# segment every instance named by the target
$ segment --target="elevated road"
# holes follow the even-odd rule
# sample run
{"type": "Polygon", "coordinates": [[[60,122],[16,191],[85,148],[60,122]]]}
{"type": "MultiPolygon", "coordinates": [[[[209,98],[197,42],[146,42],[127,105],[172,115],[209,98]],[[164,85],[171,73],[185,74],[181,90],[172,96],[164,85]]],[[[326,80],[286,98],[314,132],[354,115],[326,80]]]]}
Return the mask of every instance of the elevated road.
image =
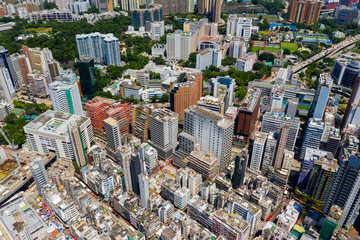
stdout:
{"type": "MultiPolygon", "coordinates": [[[[30,183],[31,180],[32,182],[33,177],[31,172],[30,167],[23,171],[17,180],[12,180],[14,179],[8,180],[13,176],[9,176],[4,179],[0,184],[1,184],[8,187],[8,192],[4,195],[0,195],[0,206],[6,202],[9,199],[18,191],[23,187],[30,183]],[[25,175],[26,179],[23,179],[22,175],[25,175]]],[[[44,166],[48,165],[51,162],[56,159],[56,155],[54,153],[50,153],[49,156],[44,156],[43,158],[44,166]]]]}

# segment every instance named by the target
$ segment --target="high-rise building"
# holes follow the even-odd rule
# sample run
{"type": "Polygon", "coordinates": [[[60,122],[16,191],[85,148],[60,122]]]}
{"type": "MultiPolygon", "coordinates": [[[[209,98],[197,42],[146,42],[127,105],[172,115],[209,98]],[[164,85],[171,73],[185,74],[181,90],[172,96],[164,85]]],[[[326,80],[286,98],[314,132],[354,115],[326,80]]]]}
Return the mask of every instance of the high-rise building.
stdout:
{"type": "Polygon", "coordinates": [[[225,239],[234,240],[244,240],[249,238],[250,232],[251,227],[249,223],[242,218],[238,218],[237,219],[236,214],[231,214],[222,209],[216,211],[212,217],[212,222],[211,229],[216,235],[220,235],[225,237],[225,239]]]}
{"type": "Polygon", "coordinates": [[[282,168],[284,155],[286,149],[289,136],[290,129],[290,125],[285,123],[286,124],[281,125],[279,134],[278,141],[274,163],[274,167],[278,169],[280,169],[282,168]]]}
{"type": "Polygon", "coordinates": [[[213,49],[207,49],[207,50],[200,52],[196,57],[196,68],[202,70],[204,70],[212,65],[216,67],[220,67],[221,65],[222,51],[213,49]]]}
{"type": "Polygon", "coordinates": [[[292,163],[294,159],[295,155],[294,151],[290,151],[286,149],[285,148],[284,153],[282,165],[282,169],[286,169],[286,170],[290,171],[291,167],[292,167],[292,163]]]}
{"type": "Polygon", "coordinates": [[[297,113],[298,104],[299,100],[298,98],[291,98],[293,99],[289,99],[287,100],[286,111],[286,116],[291,117],[296,117],[297,113]]]}
{"type": "Polygon", "coordinates": [[[49,153],[49,151],[55,151],[58,157],[72,161],[75,160],[79,166],[83,166],[87,163],[86,154],[86,150],[90,149],[93,138],[93,133],[90,119],[89,118],[67,113],[56,112],[52,110],[48,110],[23,128],[32,151],[40,155],[45,155],[49,153]]]}
{"type": "Polygon", "coordinates": [[[30,169],[37,188],[39,194],[43,194],[42,193],[41,189],[47,184],[49,184],[49,180],[42,158],[39,157],[34,160],[34,161],[30,163],[30,169]]]}
{"type": "Polygon", "coordinates": [[[121,141],[120,128],[119,121],[116,120],[110,117],[104,120],[105,133],[108,147],[114,152],[116,152],[119,147],[121,147],[121,141]]]}
{"type": "Polygon", "coordinates": [[[38,71],[35,71],[35,70],[28,74],[28,79],[30,84],[31,92],[34,96],[39,97],[46,97],[48,96],[50,92],[49,89],[50,77],[51,76],[42,74],[38,71]]]}
{"type": "Polygon", "coordinates": [[[140,5],[140,0],[121,0],[121,6],[122,10],[127,11],[131,11],[137,9],[139,9],[140,5]]]}
{"type": "Polygon", "coordinates": [[[193,105],[184,111],[184,132],[185,132],[199,139],[201,146],[201,151],[207,151],[211,149],[218,158],[218,164],[220,169],[226,168],[229,164],[231,160],[231,154],[232,138],[234,127],[234,122],[228,119],[222,115],[202,107],[196,106],[193,105]]]}
{"type": "Polygon", "coordinates": [[[144,207],[147,208],[148,206],[148,200],[150,196],[149,181],[149,180],[148,176],[143,173],[139,175],[139,179],[140,197],[141,201],[144,207]]]}
{"type": "Polygon", "coordinates": [[[256,132],[255,135],[252,151],[251,159],[250,164],[250,169],[258,171],[260,171],[260,169],[262,162],[264,152],[265,148],[265,144],[267,139],[267,133],[260,132],[256,132]]]}
{"type": "Polygon", "coordinates": [[[311,110],[311,114],[313,118],[315,118],[322,119],[327,105],[333,82],[329,74],[321,74],[319,80],[319,81],[315,95],[312,105],[311,110]]]}
{"type": "Polygon", "coordinates": [[[42,74],[49,75],[48,64],[49,61],[53,60],[53,56],[51,51],[47,48],[42,48],[44,49],[38,48],[28,48],[27,46],[23,46],[20,50],[21,54],[22,54],[28,57],[33,70],[39,71],[42,74]]]}
{"type": "Polygon", "coordinates": [[[145,163],[147,169],[150,172],[155,169],[158,165],[158,154],[155,148],[153,148],[150,144],[146,143],[142,143],[141,145],[140,152],[140,156],[141,158],[145,163]]]}
{"type": "Polygon", "coordinates": [[[183,210],[184,209],[185,209],[191,197],[190,191],[188,188],[184,187],[177,189],[174,194],[174,205],[178,208],[183,210]]]}
{"type": "Polygon", "coordinates": [[[261,94],[260,90],[254,88],[250,88],[247,93],[247,94],[240,104],[239,111],[236,121],[235,134],[238,140],[248,142],[255,132],[256,123],[259,113],[261,94]]]}
{"type": "Polygon", "coordinates": [[[180,121],[184,120],[184,110],[190,106],[196,104],[202,95],[202,91],[203,73],[198,73],[196,74],[191,74],[187,75],[187,82],[181,83],[176,84],[173,88],[170,93],[170,109],[174,112],[178,114],[178,120],[180,121]]]}
{"type": "Polygon", "coordinates": [[[178,114],[167,109],[163,108],[164,109],[157,109],[152,111],[150,115],[150,139],[149,143],[157,150],[158,156],[164,159],[170,158],[174,152],[177,146],[178,122],[178,114]]]}
{"type": "Polygon", "coordinates": [[[158,215],[160,219],[160,221],[166,224],[167,223],[171,220],[171,216],[173,215],[174,211],[174,206],[168,201],[166,201],[162,203],[158,209],[158,215]]]}
{"type": "Polygon", "coordinates": [[[11,77],[7,68],[1,68],[0,66],[0,98],[5,101],[9,103],[12,103],[12,100],[15,95],[15,90],[12,82],[11,77]]]}
{"type": "Polygon", "coordinates": [[[121,62],[119,44],[119,40],[112,34],[101,34],[98,32],[88,34],[80,34],[76,35],[76,39],[79,56],[80,59],[87,58],[93,58],[94,63],[103,63],[107,65],[121,66],[121,62]]]}
{"type": "Polygon", "coordinates": [[[351,95],[348,101],[347,107],[341,123],[341,130],[342,130],[348,126],[348,124],[353,123],[358,123],[360,116],[360,79],[358,76],[353,87],[351,95]]]}
{"type": "Polygon", "coordinates": [[[132,103],[125,101],[118,101],[111,99],[106,98],[98,96],[89,101],[85,104],[87,114],[91,120],[91,123],[95,131],[101,133],[105,131],[104,124],[104,120],[110,117],[114,119],[119,122],[120,128],[120,135],[123,136],[126,134],[130,133],[131,110],[132,103]]]}
{"type": "Polygon", "coordinates": [[[79,88],[77,84],[75,84],[68,82],[62,81],[64,82],[57,81],[53,82],[49,85],[50,93],[51,101],[52,99],[53,109],[58,112],[59,112],[75,114],[79,115],[84,116],[80,94],[79,88]]]}
{"type": "Polygon", "coordinates": [[[231,180],[232,182],[232,187],[236,189],[240,187],[244,184],[245,174],[247,166],[248,159],[248,155],[245,153],[239,153],[241,154],[237,154],[235,158],[235,164],[234,173],[231,180]]]}
{"type": "Polygon", "coordinates": [[[287,150],[292,150],[294,149],[300,126],[300,119],[296,117],[286,117],[282,114],[278,114],[267,112],[263,115],[262,127],[261,125],[261,131],[266,133],[273,132],[280,133],[282,125],[284,124],[288,124],[290,126],[289,135],[287,139],[286,146],[287,150]]]}
{"type": "Polygon", "coordinates": [[[49,74],[51,79],[54,81],[57,76],[60,76],[60,65],[58,61],[54,60],[51,60],[47,62],[47,64],[48,74],[49,74]]]}
{"type": "Polygon", "coordinates": [[[275,155],[277,143],[277,134],[272,132],[269,132],[268,135],[266,142],[265,150],[263,160],[261,167],[261,171],[262,171],[266,172],[268,168],[272,167],[275,155]]]}
{"type": "Polygon", "coordinates": [[[330,192],[326,201],[323,211],[326,214],[328,214],[332,206],[336,205],[342,209],[342,214],[338,222],[338,226],[350,228],[355,221],[359,213],[358,211],[358,207],[360,203],[360,157],[352,155],[348,160],[344,159],[341,163],[337,173],[333,184],[330,192]]]}
{"type": "Polygon", "coordinates": [[[163,17],[162,6],[159,4],[153,4],[148,7],[150,8],[140,9],[140,8],[132,10],[131,14],[131,18],[132,26],[137,27],[142,27],[146,25],[146,22],[159,22],[163,21],[163,17]]]}
{"type": "Polygon", "coordinates": [[[290,0],[288,8],[288,20],[294,22],[309,24],[312,24],[318,21],[320,15],[320,11],[323,3],[322,1],[314,0],[315,1],[307,0],[290,0]]]}
{"type": "Polygon", "coordinates": [[[324,129],[324,122],[320,119],[313,118],[309,120],[303,139],[302,144],[300,155],[300,159],[303,159],[305,155],[306,149],[308,147],[317,149],[320,145],[321,139],[324,129]]]}
{"type": "Polygon", "coordinates": [[[217,175],[219,171],[218,170],[218,159],[216,155],[214,155],[212,149],[207,152],[201,151],[200,145],[196,146],[195,150],[191,152],[189,156],[187,156],[188,162],[188,166],[194,170],[201,174],[204,180],[209,179],[214,179],[217,175]]]}
{"type": "Polygon", "coordinates": [[[77,61],[79,72],[80,77],[81,91],[84,96],[88,98],[92,98],[92,97],[95,92],[95,83],[96,79],[95,75],[94,60],[91,58],[84,58],[82,59],[77,61]]]}
{"type": "Polygon", "coordinates": [[[163,14],[166,16],[172,13],[186,13],[193,12],[194,10],[194,1],[192,0],[154,0],[154,3],[157,3],[162,5],[163,9],[163,14]]]}
{"type": "Polygon", "coordinates": [[[32,69],[29,59],[27,56],[16,53],[16,54],[11,55],[12,60],[14,64],[14,66],[18,65],[18,77],[20,75],[22,76],[18,78],[22,80],[21,84],[29,85],[29,81],[28,80],[27,75],[32,69]]]}
{"type": "Polygon", "coordinates": [[[275,84],[272,89],[270,94],[271,98],[271,112],[283,112],[282,105],[283,105],[284,95],[285,91],[284,90],[280,84],[275,84]]]}
{"type": "Polygon", "coordinates": [[[167,41],[166,48],[167,54],[167,58],[171,59],[182,60],[188,60],[191,50],[192,38],[191,33],[186,33],[180,30],[177,30],[173,33],[168,33],[166,37],[167,41]]]}
{"type": "Polygon", "coordinates": [[[339,167],[336,161],[329,162],[326,158],[320,158],[319,160],[315,160],[306,189],[307,194],[314,199],[321,202],[325,202],[329,194],[337,172],[339,167]]]}
{"type": "Polygon", "coordinates": [[[114,8],[114,4],[113,0],[96,0],[96,5],[97,7],[101,13],[106,12],[113,12],[114,8]]]}
{"type": "Polygon", "coordinates": [[[1,68],[5,68],[7,69],[12,82],[14,88],[17,89],[20,87],[20,83],[19,83],[17,74],[10,56],[9,52],[2,46],[0,46],[0,66],[1,68]]]}
{"type": "Polygon", "coordinates": [[[333,71],[332,69],[331,76],[335,83],[343,86],[348,88],[352,88],[354,85],[357,77],[360,71],[360,65],[359,63],[354,61],[349,63],[348,62],[347,60],[343,59],[337,59],[334,64],[333,71]]]}
{"type": "Polygon", "coordinates": [[[90,6],[89,2],[82,2],[78,1],[80,2],[76,2],[68,3],[67,5],[67,9],[72,12],[76,13],[80,13],[87,12],[90,7],[90,6]]]}
{"type": "Polygon", "coordinates": [[[245,41],[244,41],[240,38],[238,39],[236,39],[231,42],[230,45],[228,52],[228,55],[233,57],[237,59],[240,58],[244,57],[246,53],[246,46],[245,41]]]}
{"type": "Polygon", "coordinates": [[[224,103],[224,111],[226,112],[228,108],[232,106],[233,105],[234,97],[234,89],[236,84],[234,79],[228,76],[223,77],[211,78],[210,83],[213,87],[213,96],[218,98],[220,101],[224,103]]]}
{"type": "Polygon", "coordinates": [[[157,22],[152,22],[150,27],[152,28],[150,29],[151,35],[151,39],[156,41],[160,41],[161,37],[165,34],[165,30],[164,21],[159,21],[157,22]]]}
{"type": "Polygon", "coordinates": [[[228,20],[227,25],[227,29],[226,34],[229,36],[234,36],[243,37],[245,41],[249,41],[252,33],[252,19],[248,18],[238,18],[236,14],[230,14],[228,20]]]}
{"type": "Polygon", "coordinates": [[[143,142],[145,142],[149,139],[150,123],[150,116],[151,112],[154,108],[155,107],[145,104],[139,104],[137,105],[133,105],[131,109],[131,131],[134,136],[138,138],[143,142]]]}

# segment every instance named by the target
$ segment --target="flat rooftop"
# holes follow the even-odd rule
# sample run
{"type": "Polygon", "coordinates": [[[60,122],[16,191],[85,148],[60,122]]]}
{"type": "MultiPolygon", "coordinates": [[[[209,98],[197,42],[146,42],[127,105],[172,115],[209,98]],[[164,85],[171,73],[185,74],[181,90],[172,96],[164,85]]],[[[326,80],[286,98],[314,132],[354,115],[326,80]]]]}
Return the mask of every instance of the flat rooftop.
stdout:
{"type": "Polygon", "coordinates": [[[46,231],[48,227],[45,223],[36,212],[29,204],[25,199],[21,198],[5,206],[0,209],[0,223],[7,233],[12,239],[17,239],[16,233],[17,231],[21,232],[26,226],[28,230],[32,237],[32,239],[36,239],[42,232],[46,231]],[[22,221],[25,224],[21,224],[22,221]]]}

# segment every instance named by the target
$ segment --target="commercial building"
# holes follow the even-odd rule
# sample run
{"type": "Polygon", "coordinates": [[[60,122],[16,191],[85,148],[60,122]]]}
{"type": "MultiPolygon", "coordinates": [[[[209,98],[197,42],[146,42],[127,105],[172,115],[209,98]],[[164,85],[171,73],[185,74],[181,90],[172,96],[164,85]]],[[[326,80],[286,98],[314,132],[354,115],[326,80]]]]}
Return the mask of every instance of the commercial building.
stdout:
{"type": "Polygon", "coordinates": [[[277,169],[281,169],[283,162],[284,155],[287,148],[287,144],[289,136],[290,130],[290,125],[285,123],[280,126],[280,130],[278,134],[278,141],[276,149],[276,153],[274,161],[274,167],[277,169]]]}
{"type": "Polygon", "coordinates": [[[266,142],[265,150],[261,167],[261,171],[262,171],[266,172],[268,168],[272,167],[276,151],[277,141],[277,136],[279,135],[273,132],[269,132],[268,135],[266,142]]]}
{"type": "Polygon", "coordinates": [[[170,93],[170,107],[171,111],[177,113],[179,121],[184,121],[184,110],[190,106],[195,105],[202,95],[202,91],[203,75],[202,73],[197,73],[195,74],[190,74],[186,76],[188,82],[180,83],[176,84],[173,88],[170,93]]]}
{"type": "Polygon", "coordinates": [[[235,158],[235,164],[234,173],[231,180],[232,182],[232,186],[235,190],[236,189],[240,187],[244,184],[246,168],[247,168],[248,156],[246,153],[239,153],[241,154],[237,154],[235,158]]]}
{"type": "Polygon", "coordinates": [[[298,134],[300,126],[300,119],[296,117],[295,118],[291,117],[286,117],[282,114],[278,114],[266,112],[263,116],[263,119],[261,129],[262,132],[268,132],[266,133],[273,132],[280,133],[281,128],[282,124],[289,124],[290,127],[289,134],[287,138],[286,148],[292,151],[294,148],[295,144],[298,134]]]}
{"type": "Polygon", "coordinates": [[[229,107],[233,106],[234,96],[234,91],[236,83],[235,84],[235,79],[232,78],[228,76],[224,76],[224,77],[211,78],[210,81],[210,85],[212,85],[213,89],[213,96],[218,98],[220,101],[224,103],[224,112],[226,112],[229,107]]]}
{"type": "Polygon", "coordinates": [[[338,226],[350,228],[353,224],[357,217],[358,213],[357,209],[360,203],[360,179],[359,175],[360,169],[360,160],[359,156],[352,155],[348,160],[344,159],[340,165],[339,169],[325,204],[323,211],[325,214],[329,214],[330,208],[334,205],[336,205],[342,209],[342,214],[338,222],[338,226]]]}
{"type": "Polygon", "coordinates": [[[202,70],[204,70],[212,65],[212,66],[219,67],[221,66],[222,51],[213,49],[208,49],[206,50],[201,52],[197,54],[196,61],[196,68],[202,70]]]}
{"type": "Polygon", "coordinates": [[[39,71],[32,71],[32,72],[28,74],[28,78],[30,85],[31,92],[34,96],[43,98],[48,96],[50,92],[49,90],[50,76],[41,74],[39,71]]]}
{"type": "Polygon", "coordinates": [[[335,83],[343,86],[348,88],[352,88],[354,86],[356,78],[358,75],[360,71],[360,65],[359,63],[354,61],[349,63],[344,59],[337,59],[334,64],[333,71],[332,69],[331,76],[335,83]]]}
{"type": "Polygon", "coordinates": [[[10,77],[12,84],[15,89],[17,89],[21,86],[20,85],[16,71],[12,61],[8,50],[7,50],[2,46],[0,46],[0,67],[2,68],[6,68],[10,77]]]}
{"type": "Polygon", "coordinates": [[[250,164],[250,169],[257,171],[260,171],[260,169],[262,162],[264,152],[265,148],[265,144],[267,139],[267,133],[257,132],[256,131],[255,136],[252,151],[251,159],[250,164]]]}
{"type": "Polygon", "coordinates": [[[104,120],[110,117],[114,119],[119,122],[120,130],[120,135],[122,136],[126,134],[130,133],[131,110],[132,103],[125,101],[118,101],[111,99],[100,97],[98,96],[89,101],[85,105],[87,114],[91,120],[91,123],[95,131],[102,134],[105,130],[104,124],[104,120]]]}
{"type": "Polygon", "coordinates": [[[16,54],[11,55],[11,59],[13,63],[15,70],[16,74],[17,72],[18,81],[20,85],[24,84],[27,85],[29,84],[28,80],[27,75],[31,70],[32,68],[30,64],[30,62],[27,56],[18,53],[14,53],[16,54]]]}
{"type": "Polygon", "coordinates": [[[284,95],[284,90],[281,86],[280,84],[276,83],[273,87],[270,93],[271,109],[270,111],[273,112],[279,112],[279,113],[283,112],[282,105],[283,105],[284,95]]]}
{"type": "Polygon", "coordinates": [[[149,8],[142,9],[138,8],[131,11],[131,20],[132,26],[137,27],[142,27],[146,25],[146,22],[158,22],[163,21],[163,13],[162,6],[159,4],[153,4],[149,6],[149,8]]]}
{"type": "Polygon", "coordinates": [[[350,124],[354,124],[352,123],[358,124],[360,125],[359,119],[360,115],[360,78],[357,77],[354,86],[353,86],[351,95],[348,101],[347,107],[344,115],[342,119],[341,127],[341,131],[342,130],[348,126],[350,124]]]}
{"type": "Polygon", "coordinates": [[[335,7],[334,15],[334,19],[335,19],[337,23],[345,25],[353,23],[359,24],[360,10],[355,6],[351,6],[339,5],[336,9],[335,7]]]}
{"type": "Polygon", "coordinates": [[[312,109],[312,117],[315,118],[322,119],[327,105],[333,82],[329,74],[321,74],[319,80],[316,93],[313,101],[311,111],[312,109]]]}
{"type": "Polygon", "coordinates": [[[207,179],[213,179],[218,175],[219,171],[218,165],[218,161],[217,157],[213,154],[212,149],[207,152],[201,151],[200,146],[197,146],[194,151],[193,150],[187,158],[188,160],[188,166],[196,171],[201,174],[204,180],[207,179]]]}
{"type": "Polygon", "coordinates": [[[0,91],[0,95],[1,99],[9,103],[12,103],[13,99],[13,98],[15,95],[15,90],[12,82],[11,77],[7,68],[0,68],[0,87],[1,87],[0,91]]]}
{"type": "Polygon", "coordinates": [[[104,123],[105,133],[108,147],[114,152],[116,152],[119,147],[121,147],[122,144],[121,143],[120,126],[119,121],[116,120],[110,117],[106,119],[105,118],[104,123]]]}
{"type": "Polygon", "coordinates": [[[42,188],[47,184],[49,184],[49,180],[48,177],[43,161],[41,157],[39,157],[30,163],[30,169],[34,179],[37,189],[40,194],[42,193],[42,188]]]}
{"type": "Polygon", "coordinates": [[[259,114],[261,91],[257,89],[253,88],[249,88],[247,94],[240,104],[239,108],[239,112],[236,120],[235,133],[237,139],[241,141],[248,142],[255,132],[255,128],[257,120],[259,114]]]}
{"type": "Polygon", "coordinates": [[[149,181],[149,180],[148,176],[143,173],[139,175],[139,180],[140,198],[142,203],[145,208],[149,207],[148,206],[148,200],[150,196],[149,181]]]}
{"type": "Polygon", "coordinates": [[[155,148],[153,148],[150,144],[146,143],[142,143],[141,146],[140,151],[140,155],[141,159],[145,162],[146,167],[150,172],[155,169],[158,165],[158,154],[155,148]]]}
{"type": "Polygon", "coordinates": [[[226,118],[220,114],[198,106],[192,106],[184,111],[184,132],[185,132],[199,139],[201,146],[201,151],[208,151],[211,149],[218,158],[218,164],[220,169],[226,168],[229,164],[231,160],[231,152],[232,138],[234,127],[234,122],[226,118]]]}
{"type": "Polygon", "coordinates": [[[58,157],[71,161],[75,160],[79,166],[83,166],[87,163],[86,150],[89,149],[93,140],[93,133],[91,123],[89,118],[76,115],[72,115],[68,113],[62,113],[48,110],[23,128],[30,146],[31,151],[35,152],[40,155],[46,155],[50,151],[55,151],[58,157]]]}
{"type": "Polygon", "coordinates": [[[291,0],[288,7],[288,20],[294,22],[309,24],[312,24],[318,21],[320,14],[321,9],[323,2],[322,4],[322,1],[313,0],[315,1],[307,0],[291,0]]]}
{"type": "Polygon", "coordinates": [[[96,32],[89,34],[80,34],[76,35],[76,40],[79,56],[80,59],[87,58],[93,58],[94,63],[103,63],[107,65],[121,66],[121,62],[119,46],[119,40],[112,34],[101,34],[96,32]]]}
{"type": "Polygon", "coordinates": [[[304,137],[303,138],[301,150],[300,155],[300,159],[303,159],[305,155],[306,149],[308,147],[317,149],[320,145],[321,139],[324,129],[324,122],[320,119],[313,118],[309,120],[304,137]]]}
{"type": "Polygon", "coordinates": [[[174,194],[174,205],[178,208],[184,210],[186,207],[191,197],[190,191],[188,188],[184,187],[177,189],[174,194]]]}
{"type": "Polygon", "coordinates": [[[219,101],[219,99],[215,97],[208,95],[204,97],[201,97],[197,105],[222,114],[225,114],[224,103],[219,101]]]}
{"type": "Polygon", "coordinates": [[[194,1],[190,0],[154,0],[154,2],[162,5],[163,9],[163,14],[166,16],[172,13],[189,13],[194,11],[194,1]]]}
{"type": "Polygon", "coordinates": [[[69,113],[84,116],[80,94],[79,88],[77,84],[75,83],[55,81],[50,84],[49,87],[50,95],[54,110],[58,112],[69,113]]]}
{"type": "Polygon", "coordinates": [[[84,96],[88,98],[92,98],[92,97],[95,92],[95,85],[96,79],[95,75],[94,60],[91,58],[84,58],[82,59],[77,61],[79,71],[80,79],[81,91],[84,96]]]}
{"type": "Polygon", "coordinates": [[[169,159],[173,154],[177,146],[178,122],[178,114],[167,109],[163,108],[164,109],[157,109],[152,111],[150,115],[150,139],[149,143],[157,150],[158,156],[164,159],[169,159]]]}
{"type": "Polygon", "coordinates": [[[325,202],[330,192],[332,185],[334,181],[339,167],[336,161],[329,162],[326,158],[320,158],[319,160],[315,160],[306,189],[307,194],[314,199],[321,202],[325,202]]]}
{"type": "Polygon", "coordinates": [[[133,135],[141,140],[141,142],[145,142],[149,139],[150,123],[150,116],[151,112],[154,108],[153,106],[145,104],[140,104],[132,106],[131,111],[131,131],[133,135]]]}

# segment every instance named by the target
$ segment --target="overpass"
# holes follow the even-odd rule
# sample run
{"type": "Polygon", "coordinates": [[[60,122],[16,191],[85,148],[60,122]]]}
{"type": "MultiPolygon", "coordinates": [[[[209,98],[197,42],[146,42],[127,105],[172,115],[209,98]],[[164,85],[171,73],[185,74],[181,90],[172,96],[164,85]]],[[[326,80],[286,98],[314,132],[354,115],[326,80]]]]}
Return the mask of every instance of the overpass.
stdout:
{"type": "MultiPolygon", "coordinates": [[[[7,186],[9,191],[8,193],[4,195],[0,195],[0,206],[2,205],[15,194],[21,189],[25,186],[30,184],[32,182],[33,178],[30,168],[30,167],[25,171],[20,174],[25,174],[26,174],[26,178],[24,181],[22,175],[20,177],[20,178],[13,182],[12,182],[8,185],[7,186]]],[[[56,155],[53,153],[51,153],[51,155],[43,157],[44,166],[48,165],[51,162],[55,160],[56,160],[56,155]]],[[[1,184],[3,184],[4,181],[3,180],[1,184]]],[[[8,176],[7,178],[10,177],[12,176],[8,176]]]]}
{"type": "Polygon", "coordinates": [[[323,51],[315,55],[309,59],[303,62],[297,64],[293,66],[293,72],[296,73],[308,67],[311,63],[316,62],[323,58],[330,56],[354,44],[358,41],[360,40],[360,35],[356,35],[356,36],[350,38],[346,40],[339,43],[340,44],[335,45],[330,48],[323,51]]]}

